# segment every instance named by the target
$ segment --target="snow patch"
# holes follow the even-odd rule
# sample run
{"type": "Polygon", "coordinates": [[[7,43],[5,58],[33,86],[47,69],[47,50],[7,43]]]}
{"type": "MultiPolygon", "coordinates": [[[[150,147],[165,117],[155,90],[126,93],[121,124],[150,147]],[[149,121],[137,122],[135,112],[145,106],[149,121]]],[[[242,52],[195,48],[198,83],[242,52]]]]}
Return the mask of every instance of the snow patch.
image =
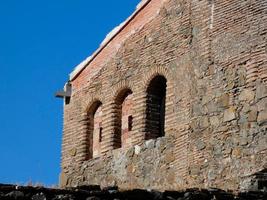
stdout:
{"type": "MultiPolygon", "coordinates": [[[[129,17],[123,22],[118,26],[117,26],[109,33],[108,33],[103,41],[100,45],[98,49],[90,56],[88,57],[78,65],[74,68],[74,69],[70,74],[70,80],[74,79],[79,72],[81,71],[94,59],[95,55],[99,53],[104,47],[114,36],[120,32],[124,25],[130,21],[137,12],[147,3],[152,0],[142,0],[136,7],[136,9],[133,14],[129,17]]],[[[136,31],[137,30],[132,30],[131,34],[134,34],[136,31]]],[[[121,45],[117,45],[117,50],[122,45],[120,44],[121,45]]],[[[127,39],[129,37],[128,35],[127,39]]]]}

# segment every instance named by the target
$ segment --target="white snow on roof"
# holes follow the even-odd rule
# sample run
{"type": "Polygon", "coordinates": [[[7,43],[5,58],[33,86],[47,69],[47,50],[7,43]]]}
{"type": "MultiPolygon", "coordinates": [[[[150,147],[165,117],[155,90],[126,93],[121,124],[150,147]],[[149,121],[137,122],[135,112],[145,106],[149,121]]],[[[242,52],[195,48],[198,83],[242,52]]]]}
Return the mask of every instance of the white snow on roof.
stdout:
{"type": "Polygon", "coordinates": [[[125,21],[118,26],[114,28],[111,32],[107,34],[105,38],[101,43],[99,47],[92,55],[88,57],[78,65],[76,66],[74,70],[70,75],[70,79],[72,79],[82,70],[94,59],[94,55],[95,55],[100,51],[101,51],[104,46],[118,33],[126,22],[127,21],[125,21]]]}
{"type": "Polygon", "coordinates": [[[74,69],[70,74],[70,80],[73,80],[77,75],[78,74],[94,59],[96,54],[98,54],[105,46],[105,45],[109,43],[113,37],[121,31],[125,24],[131,20],[135,15],[147,2],[152,1],[150,0],[142,0],[136,7],[136,9],[134,13],[118,26],[116,27],[109,33],[107,35],[103,41],[100,46],[92,55],[88,57],[78,65],[74,68],[74,69]]]}

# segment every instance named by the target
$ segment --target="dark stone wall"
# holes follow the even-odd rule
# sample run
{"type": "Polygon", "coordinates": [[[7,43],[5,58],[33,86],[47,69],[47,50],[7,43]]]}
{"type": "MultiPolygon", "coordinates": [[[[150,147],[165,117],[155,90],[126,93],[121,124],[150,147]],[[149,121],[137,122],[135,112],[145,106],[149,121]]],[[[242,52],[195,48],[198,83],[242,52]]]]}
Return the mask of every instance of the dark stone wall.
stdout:
{"type": "Polygon", "coordinates": [[[250,192],[246,192],[235,194],[218,189],[207,189],[203,190],[195,189],[188,189],[184,191],[167,191],[163,192],[143,190],[137,190],[119,191],[117,187],[111,188],[105,188],[101,190],[99,186],[83,186],[75,188],[63,189],[55,189],[40,187],[27,187],[11,185],[4,185],[0,184],[0,199],[3,200],[127,200],[193,200],[258,200],[267,200],[267,192],[259,191],[250,192]]]}

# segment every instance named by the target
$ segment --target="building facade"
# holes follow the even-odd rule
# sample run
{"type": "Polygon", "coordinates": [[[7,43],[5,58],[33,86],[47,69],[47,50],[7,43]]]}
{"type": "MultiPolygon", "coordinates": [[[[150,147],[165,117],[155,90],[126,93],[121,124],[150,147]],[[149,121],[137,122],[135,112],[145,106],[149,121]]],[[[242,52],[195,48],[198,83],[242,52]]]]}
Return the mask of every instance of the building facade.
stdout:
{"type": "Polygon", "coordinates": [[[248,188],[256,184],[252,179],[256,173],[266,170],[267,166],[267,5],[265,0],[143,0],[132,15],[106,38],[97,51],[83,62],[71,73],[68,87],[72,95],[65,98],[64,113],[64,131],[63,135],[61,185],[68,186],[100,184],[102,186],[111,186],[116,185],[124,189],[140,188],[164,190],[181,189],[192,187],[206,188],[211,187],[236,190],[248,188]]]}

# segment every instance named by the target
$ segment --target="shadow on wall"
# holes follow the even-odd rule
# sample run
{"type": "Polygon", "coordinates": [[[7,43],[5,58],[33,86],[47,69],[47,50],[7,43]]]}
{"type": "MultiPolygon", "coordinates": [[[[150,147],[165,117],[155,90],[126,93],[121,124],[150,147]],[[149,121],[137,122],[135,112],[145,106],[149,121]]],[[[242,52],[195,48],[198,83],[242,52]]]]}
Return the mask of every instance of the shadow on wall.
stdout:
{"type": "Polygon", "coordinates": [[[267,191],[267,168],[264,169],[254,174],[247,177],[242,181],[241,186],[241,190],[258,191],[267,191]]]}

